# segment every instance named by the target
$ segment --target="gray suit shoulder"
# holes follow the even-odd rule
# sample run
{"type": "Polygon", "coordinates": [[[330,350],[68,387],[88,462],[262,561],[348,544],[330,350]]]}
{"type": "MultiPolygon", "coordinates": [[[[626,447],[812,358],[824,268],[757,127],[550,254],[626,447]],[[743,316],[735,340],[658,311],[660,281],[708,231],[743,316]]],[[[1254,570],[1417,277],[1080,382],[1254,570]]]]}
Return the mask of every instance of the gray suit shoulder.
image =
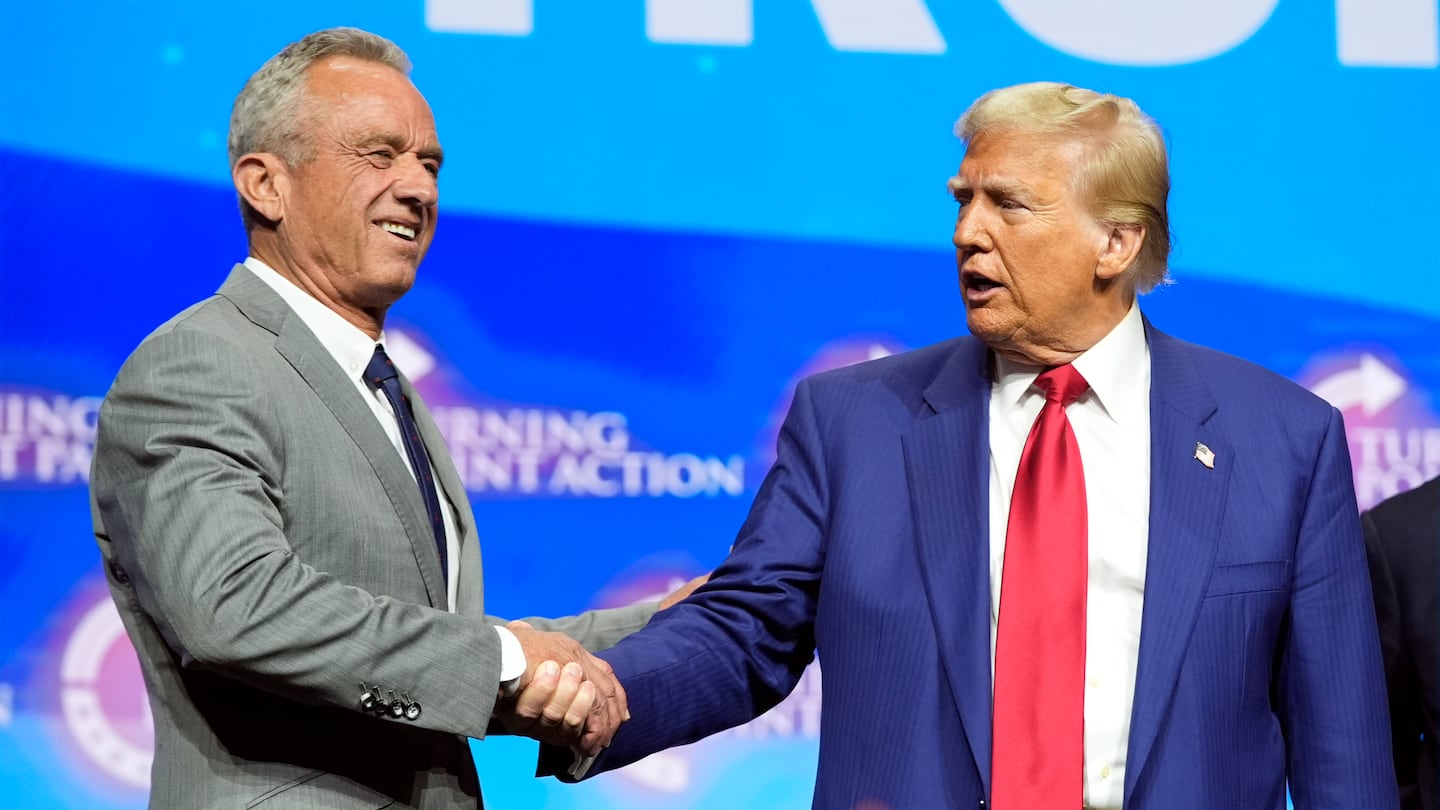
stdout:
{"type": "Polygon", "coordinates": [[[211,334],[224,338],[230,337],[239,338],[243,324],[249,323],[232,301],[218,294],[214,294],[187,307],[157,327],[141,341],[142,345],[178,331],[193,330],[211,334]]]}

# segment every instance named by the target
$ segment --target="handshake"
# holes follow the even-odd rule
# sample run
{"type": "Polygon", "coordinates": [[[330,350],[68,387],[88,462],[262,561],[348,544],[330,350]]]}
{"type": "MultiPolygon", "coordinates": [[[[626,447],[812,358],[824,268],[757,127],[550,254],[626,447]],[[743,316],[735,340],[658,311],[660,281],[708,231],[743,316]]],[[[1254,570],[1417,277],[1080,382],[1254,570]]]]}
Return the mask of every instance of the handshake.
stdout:
{"type": "MultiPolygon", "coordinates": [[[[577,642],[562,633],[537,631],[526,622],[516,620],[508,624],[524,651],[527,666],[515,695],[501,696],[495,714],[509,733],[530,737],[551,745],[568,746],[583,756],[592,757],[608,746],[621,723],[630,718],[625,691],[606,662],[587,651],[577,642]]],[[[707,579],[708,575],[695,578],[664,598],[658,607],[663,610],[683,599],[707,579]]]]}

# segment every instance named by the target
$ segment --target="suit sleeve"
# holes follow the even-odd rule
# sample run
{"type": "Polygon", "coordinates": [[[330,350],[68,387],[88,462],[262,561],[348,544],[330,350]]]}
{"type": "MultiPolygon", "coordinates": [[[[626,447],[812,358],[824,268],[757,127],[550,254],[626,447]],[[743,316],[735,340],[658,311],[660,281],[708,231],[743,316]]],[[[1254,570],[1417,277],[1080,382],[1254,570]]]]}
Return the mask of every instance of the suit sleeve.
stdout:
{"type": "Polygon", "coordinates": [[[1391,543],[1398,538],[1384,532],[1374,511],[1362,515],[1363,527],[1389,698],[1395,773],[1401,796],[1401,807],[1419,807],[1419,779],[1417,764],[1420,758],[1420,738],[1423,730],[1421,720],[1423,713],[1418,676],[1406,642],[1399,597],[1391,543]]]}
{"type": "MultiPolygon", "coordinates": [[[[574,639],[592,653],[614,645],[621,639],[645,626],[655,613],[658,603],[647,602],[623,607],[588,611],[577,615],[556,618],[536,617],[526,617],[522,619],[538,630],[562,633],[574,639]]],[[[493,624],[504,625],[510,620],[499,617],[487,615],[486,620],[493,624]]]]}
{"type": "MultiPolygon", "coordinates": [[[[244,350],[217,336],[190,329],[176,329],[148,339],[122,370],[100,413],[92,481],[98,534],[112,564],[124,571],[130,590],[181,666],[209,670],[296,701],[358,710],[361,681],[403,689],[425,709],[413,726],[483,737],[496,698],[500,664],[499,638],[487,623],[386,596],[377,596],[309,565],[291,547],[280,499],[305,497],[303,492],[282,493],[283,436],[276,427],[281,417],[255,362],[244,350]]],[[[334,544],[354,543],[354,537],[335,536],[334,544]]]]}
{"type": "Polygon", "coordinates": [[[1390,756],[1390,736],[1376,623],[1341,414],[1333,409],[1318,450],[1298,533],[1289,621],[1281,641],[1276,702],[1287,743],[1289,784],[1296,810],[1363,807],[1392,809],[1398,805],[1390,756]]]}
{"type": "MultiPolygon", "coordinates": [[[[814,618],[823,562],[827,505],[817,423],[809,383],[801,382],[779,436],[776,462],[760,489],[729,556],[689,599],[657,615],[646,627],[600,655],[611,664],[627,692],[632,716],[589,773],[593,774],[623,766],[659,750],[687,743],[755,718],[788,695],[814,656],[814,618]]],[[[542,773],[555,773],[557,763],[570,764],[567,757],[542,763],[542,773]]]]}

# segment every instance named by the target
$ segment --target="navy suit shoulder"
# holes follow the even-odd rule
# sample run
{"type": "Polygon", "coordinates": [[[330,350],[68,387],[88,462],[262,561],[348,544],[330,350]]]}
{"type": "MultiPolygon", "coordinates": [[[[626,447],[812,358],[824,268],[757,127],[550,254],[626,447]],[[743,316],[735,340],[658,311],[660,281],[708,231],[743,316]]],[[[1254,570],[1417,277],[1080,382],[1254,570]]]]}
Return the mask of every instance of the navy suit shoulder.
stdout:
{"type": "Polygon", "coordinates": [[[801,384],[808,385],[819,396],[846,398],[855,396],[846,392],[857,387],[868,388],[878,385],[891,392],[897,401],[908,404],[918,410],[922,394],[928,385],[940,378],[960,353],[967,351],[987,351],[975,338],[966,336],[951,339],[912,350],[817,373],[803,380],[801,384]]]}
{"type": "Polygon", "coordinates": [[[1195,372],[1209,384],[1210,391],[1220,404],[1243,404],[1259,407],[1266,411],[1277,411],[1292,415],[1299,414],[1328,421],[1333,406],[1293,380],[1248,360],[1210,348],[1178,339],[1152,328],[1149,333],[1153,353],[1157,351],[1172,351],[1186,358],[1194,367],[1195,372]]]}
{"type": "Polygon", "coordinates": [[[1349,477],[1348,458],[1334,440],[1343,438],[1343,419],[1337,410],[1329,403],[1292,380],[1242,358],[1176,339],[1150,327],[1148,331],[1152,362],[1152,419],[1157,418],[1156,408],[1168,407],[1185,415],[1187,423],[1203,424],[1219,440],[1227,444],[1234,458],[1245,460],[1243,472],[1276,483],[1278,475],[1307,490],[1323,458],[1345,466],[1344,476],[1349,477]]]}

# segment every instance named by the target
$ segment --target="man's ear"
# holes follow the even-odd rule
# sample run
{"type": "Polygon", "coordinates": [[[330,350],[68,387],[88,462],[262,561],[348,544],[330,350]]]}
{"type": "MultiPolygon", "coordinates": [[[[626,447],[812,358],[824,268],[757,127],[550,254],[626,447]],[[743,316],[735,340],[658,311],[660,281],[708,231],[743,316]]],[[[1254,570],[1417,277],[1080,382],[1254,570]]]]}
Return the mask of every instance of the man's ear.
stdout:
{"type": "Polygon", "coordinates": [[[283,220],[290,186],[289,168],[279,156],[272,153],[258,152],[243,155],[237,162],[232,172],[234,185],[242,199],[262,217],[273,223],[283,220]]]}
{"type": "Polygon", "coordinates": [[[1142,225],[1109,226],[1106,232],[1105,241],[1097,262],[1096,275],[1100,281],[1109,281],[1118,278],[1128,271],[1134,264],[1144,243],[1145,229],[1142,225]]]}

